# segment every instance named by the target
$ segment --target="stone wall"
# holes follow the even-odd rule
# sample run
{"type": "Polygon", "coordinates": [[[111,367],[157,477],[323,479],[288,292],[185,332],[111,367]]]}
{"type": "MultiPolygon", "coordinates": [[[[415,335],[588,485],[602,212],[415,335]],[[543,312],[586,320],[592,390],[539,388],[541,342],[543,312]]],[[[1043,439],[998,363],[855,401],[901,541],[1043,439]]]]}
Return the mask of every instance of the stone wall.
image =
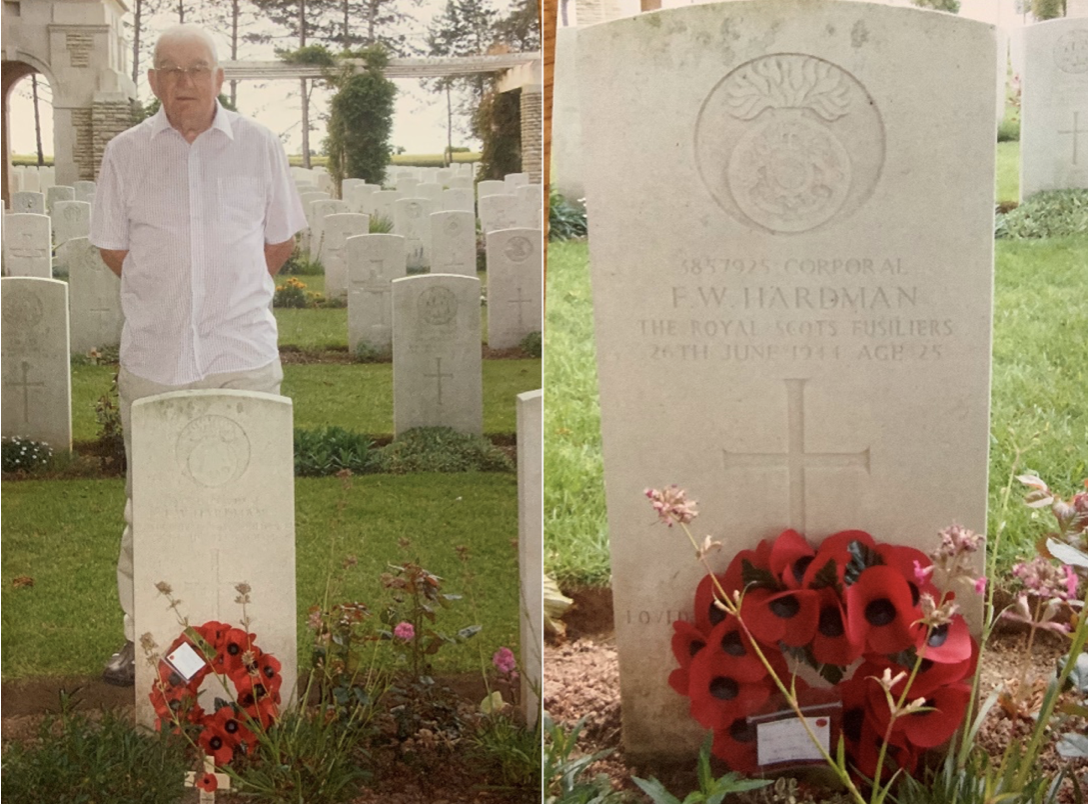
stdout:
{"type": "Polygon", "coordinates": [[[540,87],[523,87],[520,98],[521,155],[522,171],[529,174],[531,183],[541,184],[543,175],[543,111],[542,102],[543,96],[540,87]]]}
{"type": "MultiPolygon", "coordinates": [[[[91,109],[92,123],[92,149],[89,179],[96,179],[106,145],[113,137],[132,126],[136,120],[134,104],[127,99],[109,100],[96,99],[91,109]]],[[[86,163],[83,154],[77,151],[76,159],[80,167],[81,177],[86,171],[86,163]]]]}

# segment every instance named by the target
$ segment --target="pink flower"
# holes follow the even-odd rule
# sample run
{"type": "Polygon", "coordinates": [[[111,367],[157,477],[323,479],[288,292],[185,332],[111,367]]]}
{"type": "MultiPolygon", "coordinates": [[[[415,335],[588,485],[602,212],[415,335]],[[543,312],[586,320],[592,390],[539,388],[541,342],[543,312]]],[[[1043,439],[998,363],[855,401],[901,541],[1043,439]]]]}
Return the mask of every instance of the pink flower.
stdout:
{"type": "Polygon", "coordinates": [[[684,524],[690,523],[697,515],[695,508],[696,502],[687,500],[685,491],[675,484],[661,490],[646,488],[643,493],[651,500],[652,506],[658,514],[659,519],[670,527],[677,522],[684,524]]]}
{"type": "Polygon", "coordinates": [[[980,595],[984,593],[986,586],[987,580],[984,576],[980,576],[976,581],[974,585],[975,592],[980,595]]]}
{"type": "Polygon", "coordinates": [[[1077,598],[1077,592],[1079,579],[1072,567],[1068,565],[1062,565],[1066,574],[1065,583],[1068,599],[1072,600],[1077,598]]]}
{"type": "Polygon", "coordinates": [[[507,647],[501,647],[493,656],[492,661],[493,665],[502,673],[509,676],[515,669],[517,664],[516,659],[512,651],[507,647]]]}
{"type": "Polygon", "coordinates": [[[401,622],[395,626],[393,633],[394,637],[402,640],[406,642],[411,641],[415,635],[413,624],[406,622],[401,622]]]}

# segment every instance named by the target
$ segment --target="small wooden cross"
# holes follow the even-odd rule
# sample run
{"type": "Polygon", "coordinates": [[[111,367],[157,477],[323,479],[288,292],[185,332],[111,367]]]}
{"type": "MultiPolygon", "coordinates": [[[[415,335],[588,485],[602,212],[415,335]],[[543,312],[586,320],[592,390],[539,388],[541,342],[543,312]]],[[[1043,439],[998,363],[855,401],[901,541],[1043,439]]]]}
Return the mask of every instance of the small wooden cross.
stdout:
{"type": "MultiPolygon", "coordinates": [[[[203,771],[200,775],[206,773],[213,774],[217,781],[218,786],[216,791],[210,792],[199,790],[199,802],[202,804],[214,804],[217,791],[226,791],[230,791],[230,778],[227,774],[215,773],[214,759],[209,756],[204,756],[204,767],[203,771]]],[[[198,774],[191,771],[186,774],[185,786],[191,788],[196,786],[198,774]]]]}

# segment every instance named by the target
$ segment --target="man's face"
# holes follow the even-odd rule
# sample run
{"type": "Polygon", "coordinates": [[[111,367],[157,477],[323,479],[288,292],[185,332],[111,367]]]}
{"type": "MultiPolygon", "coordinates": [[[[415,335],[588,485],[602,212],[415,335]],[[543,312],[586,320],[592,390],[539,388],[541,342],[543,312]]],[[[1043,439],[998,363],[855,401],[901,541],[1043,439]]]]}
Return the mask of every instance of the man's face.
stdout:
{"type": "Polygon", "coordinates": [[[215,102],[224,80],[223,70],[212,65],[212,55],[204,43],[194,38],[161,42],[156,67],[148,72],[149,83],[155,96],[160,100],[172,125],[183,127],[199,127],[207,124],[214,112],[215,102]]]}

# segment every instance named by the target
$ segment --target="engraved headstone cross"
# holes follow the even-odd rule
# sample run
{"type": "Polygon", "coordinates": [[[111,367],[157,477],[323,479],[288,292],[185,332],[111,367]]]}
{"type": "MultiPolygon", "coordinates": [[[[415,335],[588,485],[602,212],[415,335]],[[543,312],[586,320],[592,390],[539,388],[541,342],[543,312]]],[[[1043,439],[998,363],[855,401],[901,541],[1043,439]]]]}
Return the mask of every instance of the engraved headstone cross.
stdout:
{"type": "Polygon", "coordinates": [[[442,357],[436,357],[436,373],[430,374],[425,373],[423,376],[428,378],[433,377],[437,379],[437,403],[440,407],[442,404],[442,377],[451,378],[454,376],[449,373],[443,373],[441,367],[442,357]]]}
{"type": "Polygon", "coordinates": [[[29,423],[29,387],[45,387],[45,382],[28,382],[28,374],[30,366],[28,361],[22,360],[21,365],[22,378],[21,382],[12,382],[13,387],[21,387],[23,391],[23,400],[24,404],[23,417],[23,423],[29,423]]]}
{"type": "Polygon", "coordinates": [[[1070,129],[1059,129],[1058,134],[1071,134],[1073,138],[1072,153],[1072,165],[1078,165],[1078,135],[1081,133],[1088,133],[1088,128],[1079,128],[1079,111],[1073,110],[1073,127],[1070,129]]]}

